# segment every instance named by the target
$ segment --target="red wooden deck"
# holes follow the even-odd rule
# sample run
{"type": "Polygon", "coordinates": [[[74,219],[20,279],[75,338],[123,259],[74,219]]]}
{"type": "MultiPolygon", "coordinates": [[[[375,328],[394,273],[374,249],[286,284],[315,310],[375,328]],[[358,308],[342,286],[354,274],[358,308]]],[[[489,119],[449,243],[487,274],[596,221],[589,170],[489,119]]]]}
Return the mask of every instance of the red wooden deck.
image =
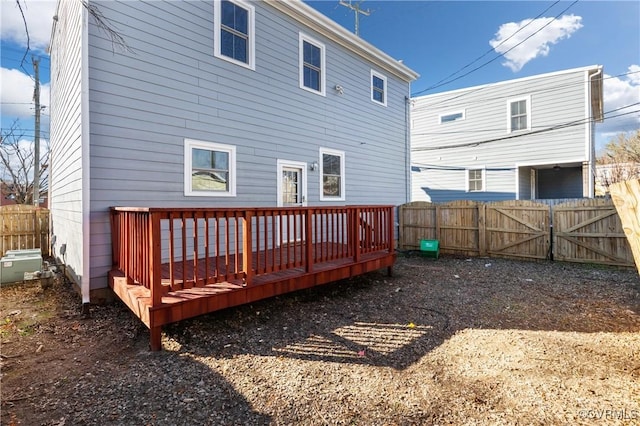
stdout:
{"type": "Polygon", "coordinates": [[[306,207],[297,208],[199,209],[113,208],[111,216],[113,256],[113,268],[109,275],[109,282],[116,295],[151,329],[151,349],[161,349],[161,326],[172,322],[361,274],[385,267],[391,268],[395,260],[393,237],[393,206],[348,206],[324,208],[306,207]]]}

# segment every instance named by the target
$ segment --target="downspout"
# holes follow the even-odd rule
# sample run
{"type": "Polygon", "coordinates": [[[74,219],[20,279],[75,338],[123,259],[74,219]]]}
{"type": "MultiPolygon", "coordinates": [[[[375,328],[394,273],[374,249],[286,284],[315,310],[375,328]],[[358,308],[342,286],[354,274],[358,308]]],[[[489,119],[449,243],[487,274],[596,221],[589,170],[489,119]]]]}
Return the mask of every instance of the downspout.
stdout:
{"type": "Polygon", "coordinates": [[[411,171],[410,162],[411,161],[410,152],[411,147],[410,140],[410,104],[411,100],[409,96],[405,96],[405,174],[406,186],[405,203],[409,203],[411,201],[412,187],[411,171]]]}
{"type": "Polygon", "coordinates": [[[81,40],[81,145],[82,188],[81,190],[82,204],[82,266],[81,289],[83,308],[83,312],[88,311],[90,300],[90,245],[91,241],[90,226],[90,152],[89,76],[89,27],[88,12],[86,8],[82,6],[82,23],[83,21],[81,40]]]}
{"type": "Polygon", "coordinates": [[[589,180],[588,184],[589,198],[595,197],[595,179],[596,171],[595,148],[595,135],[594,137],[595,120],[591,97],[592,97],[592,83],[595,76],[602,76],[602,68],[599,68],[596,72],[590,75],[588,79],[588,92],[589,120],[589,125],[588,129],[590,150],[589,151],[589,174],[588,176],[589,180]]]}

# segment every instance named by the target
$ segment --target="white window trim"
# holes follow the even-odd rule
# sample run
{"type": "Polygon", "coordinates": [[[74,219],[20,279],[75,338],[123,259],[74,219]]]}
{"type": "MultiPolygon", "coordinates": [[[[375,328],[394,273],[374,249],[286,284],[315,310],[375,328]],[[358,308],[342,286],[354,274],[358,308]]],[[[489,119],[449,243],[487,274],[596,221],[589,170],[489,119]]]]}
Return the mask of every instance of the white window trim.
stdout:
{"type": "Polygon", "coordinates": [[[217,143],[190,139],[184,139],[184,192],[185,196],[218,197],[236,197],[236,147],[232,145],[221,144],[217,143]],[[220,191],[194,191],[192,188],[192,161],[191,150],[197,148],[215,151],[223,151],[229,153],[229,190],[224,192],[220,191]]]}
{"type": "Polygon", "coordinates": [[[342,151],[324,148],[320,148],[319,153],[319,183],[320,201],[345,201],[346,199],[345,188],[346,190],[345,161],[345,155],[344,151],[342,151]],[[341,157],[340,168],[341,184],[340,193],[340,197],[332,197],[324,195],[323,186],[323,177],[324,173],[323,168],[323,154],[327,154],[341,157]]]}
{"type": "Polygon", "coordinates": [[[466,109],[464,109],[460,110],[450,111],[445,113],[439,114],[438,119],[438,124],[447,124],[465,120],[466,118],[466,109]],[[457,119],[444,122],[443,123],[442,118],[447,116],[454,115],[456,114],[462,114],[462,117],[457,119]]]}
{"type": "Polygon", "coordinates": [[[301,32],[299,34],[299,87],[304,90],[323,96],[326,96],[326,48],[324,44],[313,38],[301,32]],[[321,90],[319,91],[315,90],[304,85],[304,51],[303,44],[305,41],[321,49],[321,76],[320,80],[321,90]]]}
{"type": "Polygon", "coordinates": [[[243,67],[253,70],[255,70],[255,10],[254,6],[243,0],[227,0],[247,10],[249,19],[248,28],[248,63],[245,63],[224,55],[221,52],[221,0],[216,0],[214,3],[214,56],[218,58],[243,67]]]}
{"type": "Polygon", "coordinates": [[[508,99],[507,102],[507,133],[526,131],[531,130],[531,118],[532,114],[531,107],[531,95],[521,97],[508,99]],[[526,129],[512,130],[511,125],[511,103],[526,100],[527,118],[527,125],[526,129]]]}
{"type": "Polygon", "coordinates": [[[379,105],[387,106],[388,91],[387,88],[387,77],[384,75],[372,69],[371,72],[370,82],[371,84],[371,100],[375,103],[379,105]],[[374,77],[380,78],[383,82],[383,98],[384,102],[380,102],[375,99],[373,95],[374,91],[373,80],[374,77]]]}
{"type": "Polygon", "coordinates": [[[485,192],[487,191],[486,184],[486,169],[485,165],[480,167],[470,167],[466,168],[465,173],[465,184],[466,192],[485,192]],[[478,191],[479,190],[471,190],[469,184],[469,172],[472,170],[481,170],[482,172],[482,190],[478,191]]]}

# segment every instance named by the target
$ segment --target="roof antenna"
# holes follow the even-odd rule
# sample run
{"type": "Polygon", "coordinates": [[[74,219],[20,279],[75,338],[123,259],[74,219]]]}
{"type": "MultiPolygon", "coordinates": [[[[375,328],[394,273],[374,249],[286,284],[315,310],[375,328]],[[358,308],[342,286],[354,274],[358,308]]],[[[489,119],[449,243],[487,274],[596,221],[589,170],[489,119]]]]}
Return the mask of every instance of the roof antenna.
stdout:
{"type": "Polygon", "coordinates": [[[348,8],[355,12],[355,34],[359,37],[359,15],[361,14],[366,16],[370,16],[371,10],[367,9],[365,10],[360,8],[360,6],[365,0],[361,0],[354,3],[350,0],[348,2],[344,0],[339,0],[339,4],[348,8]]]}

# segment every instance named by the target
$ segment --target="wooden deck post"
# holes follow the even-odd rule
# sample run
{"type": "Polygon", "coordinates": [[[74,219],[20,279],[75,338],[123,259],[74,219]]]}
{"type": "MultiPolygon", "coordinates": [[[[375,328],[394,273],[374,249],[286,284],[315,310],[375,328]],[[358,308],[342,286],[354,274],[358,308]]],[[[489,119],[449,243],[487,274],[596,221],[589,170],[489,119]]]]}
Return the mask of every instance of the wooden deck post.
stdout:
{"type": "MultiPolygon", "coordinates": [[[[159,213],[148,212],[149,253],[148,251],[150,269],[149,274],[151,298],[151,308],[162,305],[161,259],[161,244],[160,221],[159,213]]],[[[162,346],[161,339],[161,326],[154,325],[154,317],[150,311],[150,345],[152,351],[160,350],[162,346]]]]}
{"type": "Polygon", "coordinates": [[[243,256],[242,267],[244,274],[244,281],[247,286],[251,285],[253,277],[253,255],[252,251],[253,247],[252,240],[252,224],[253,212],[250,210],[246,212],[244,219],[243,234],[243,256]]]}
{"type": "Polygon", "coordinates": [[[313,240],[312,219],[315,211],[311,208],[306,210],[305,221],[305,260],[305,268],[307,273],[313,272],[313,240]]]}
{"type": "Polygon", "coordinates": [[[360,208],[356,208],[352,210],[353,219],[352,220],[352,230],[354,254],[354,261],[359,263],[361,252],[361,239],[360,224],[361,222],[360,217],[361,213],[360,208]]]}

